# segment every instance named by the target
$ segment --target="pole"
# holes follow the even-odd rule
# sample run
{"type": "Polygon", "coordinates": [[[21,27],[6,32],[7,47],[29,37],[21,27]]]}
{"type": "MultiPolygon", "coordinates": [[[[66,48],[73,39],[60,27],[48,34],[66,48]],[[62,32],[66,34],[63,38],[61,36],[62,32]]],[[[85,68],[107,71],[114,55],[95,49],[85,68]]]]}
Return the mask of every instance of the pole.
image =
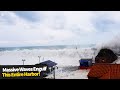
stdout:
{"type": "Polygon", "coordinates": [[[39,64],[40,62],[40,60],[41,56],[38,56],[39,60],[39,64]]]}
{"type": "Polygon", "coordinates": [[[55,66],[54,68],[54,80],[55,78],[55,66]]]}
{"type": "Polygon", "coordinates": [[[81,57],[77,49],[77,45],[76,48],[76,50],[79,57],[81,60],[81,57]]]}
{"type": "Polygon", "coordinates": [[[24,63],[25,59],[22,59],[23,63],[24,66],[24,63]]]}

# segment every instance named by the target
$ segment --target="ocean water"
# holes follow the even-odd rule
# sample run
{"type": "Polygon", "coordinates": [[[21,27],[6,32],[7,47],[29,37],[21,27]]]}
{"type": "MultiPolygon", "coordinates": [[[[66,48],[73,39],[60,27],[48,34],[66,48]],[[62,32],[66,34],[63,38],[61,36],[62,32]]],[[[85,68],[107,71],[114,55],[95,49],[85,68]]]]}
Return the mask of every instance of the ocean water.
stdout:
{"type": "Polygon", "coordinates": [[[61,45],[47,46],[31,46],[17,47],[0,47],[0,52],[3,51],[7,51],[20,50],[29,49],[27,50],[40,49],[50,49],[48,50],[57,49],[55,50],[59,49],[63,49],[67,48],[68,49],[75,48],[76,50],[76,46],[78,48],[91,48],[95,47],[95,44],[92,44],[88,45],[61,45]]]}
{"type": "Polygon", "coordinates": [[[26,59],[25,60],[24,64],[27,65],[33,65],[37,63],[39,63],[39,58],[40,60],[40,62],[47,61],[45,60],[50,60],[55,62],[58,63],[58,66],[78,66],[79,64],[79,60],[82,58],[92,58],[94,54],[94,52],[92,48],[95,46],[93,45],[84,46],[80,45],[58,45],[54,46],[37,46],[21,47],[0,47],[0,65],[21,65],[23,64],[22,59],[26,59]],[[39,55],[40,57],[40,58],[38,57],[39,55]]]}

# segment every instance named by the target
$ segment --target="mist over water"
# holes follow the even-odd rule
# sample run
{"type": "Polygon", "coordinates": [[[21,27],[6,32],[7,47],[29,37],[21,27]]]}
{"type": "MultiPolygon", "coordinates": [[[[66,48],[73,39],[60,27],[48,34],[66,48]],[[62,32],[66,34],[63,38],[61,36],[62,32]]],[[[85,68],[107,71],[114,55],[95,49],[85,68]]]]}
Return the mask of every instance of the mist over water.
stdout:
{"type": "Polygon", "coordinates": [[[41,56],[40,61],[41,62],[48,60],[51,60],[56,62],[57,64],[58,62],[58,66],[78,66],[79,64],[80,57],[81,58],[92,58],[94,52],[93,51],[90,45],[88,48],[79,46],[78,45],[76,50],[76,46],[57,46],[53,47],[53,46],[48,47],[48,45],[45,49],[45,47],[25,47],[19,48],[21,47],[17,48],[16,47],[8,48],[1,48],[0,55],[0,64],[3,65],[21,65],[22,63],[22,59],[23,59],[27,60],[25,62],[26,65],[30,65],[34,64],[39,63],[39,59],[38,56],[41,56]]]}
{"type": "Polygon", "coordinates": [[[106,42],[102,43],[97,46],[98,51],[102,48],[107,48],[112,50],[117,54],[119,54],[120,52],[120,38],[119,34],[117,35],[110,40],[106,42]]]}

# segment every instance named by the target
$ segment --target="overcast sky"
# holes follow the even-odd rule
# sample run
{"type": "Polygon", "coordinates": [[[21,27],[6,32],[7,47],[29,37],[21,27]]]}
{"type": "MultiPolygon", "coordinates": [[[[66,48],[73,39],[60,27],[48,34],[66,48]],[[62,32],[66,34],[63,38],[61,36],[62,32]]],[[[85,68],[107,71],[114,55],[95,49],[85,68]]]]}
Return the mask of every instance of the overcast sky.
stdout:
{"type": "Polygon", "coordinates": [[[0,11],[0,47],[7,46],[34,46],[53,45],[60,45],[87,44],[99,44],[110,41],[112,39],[117,35],[119,35],[120,31],[120,12],[118,11],[71,11],[0,11]]]}

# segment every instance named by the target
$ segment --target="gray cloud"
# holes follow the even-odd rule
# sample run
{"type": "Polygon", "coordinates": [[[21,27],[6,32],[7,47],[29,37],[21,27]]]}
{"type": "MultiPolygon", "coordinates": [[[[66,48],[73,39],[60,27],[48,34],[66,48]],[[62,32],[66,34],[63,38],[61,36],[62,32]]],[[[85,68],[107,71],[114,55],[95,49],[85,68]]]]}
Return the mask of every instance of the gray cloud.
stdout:
{"type": "Polygon", "coordinates": [[[80,11],[73,12],[67,11],[69,12],[47,12],[49,11],[41,12],[43,11],[39,12],[10,12],[12,11],[6,12],[2,12],[1,10],[0,15],[0,46],[7,46],[12,45],[10,46],[17,45],[47,45],[54,44],[52,45],[59,44],[74,44],[78,43],[81,44],[85,44],[90,43],[88,44],[97,43],[95,44],[99,43],[106,42],[112,39],[116,34],[120,32],[119,30],[120,26],[119,13],[119,11],[117,15],[117,11],[114,15],[113,12],[92,12],[88,11],[84,12],[80,11]]]}

